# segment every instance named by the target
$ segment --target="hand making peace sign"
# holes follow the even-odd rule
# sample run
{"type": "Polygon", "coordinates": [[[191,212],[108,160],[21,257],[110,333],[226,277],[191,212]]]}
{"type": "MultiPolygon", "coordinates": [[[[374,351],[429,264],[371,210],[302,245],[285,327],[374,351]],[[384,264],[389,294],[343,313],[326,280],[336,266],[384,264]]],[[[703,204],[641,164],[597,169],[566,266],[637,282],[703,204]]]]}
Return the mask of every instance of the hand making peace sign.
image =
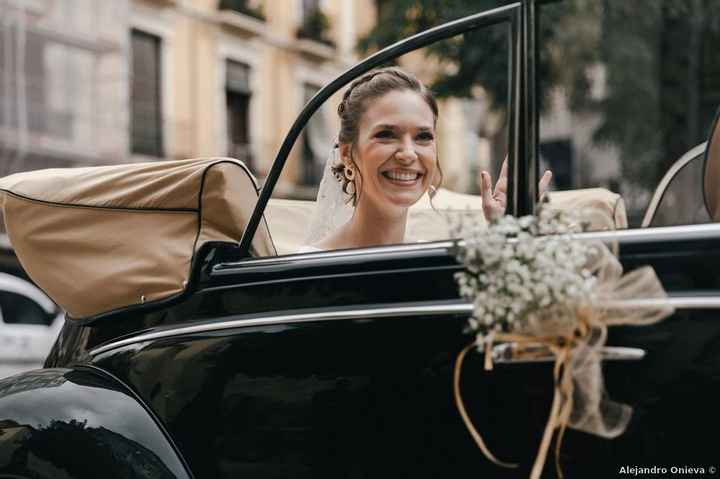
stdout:
{"type": "MultiPolygon", "coordinates": [[[[507,162],[507,157],[503,162],[497,183],[493,192],[492,187],[492,180],[490,174],[486,171],[481,171],[481,176],[480,187],[483,205],[483,210],[486,220],[490,221],[491,219],[504,214],[506,209],[507,199],[507,185],[508,181],[507,162]]],[[[538,187],[539,194],[542,195],[552,179],[552,172],[548,170],[544,172],[539,182],[538,187]]]]}

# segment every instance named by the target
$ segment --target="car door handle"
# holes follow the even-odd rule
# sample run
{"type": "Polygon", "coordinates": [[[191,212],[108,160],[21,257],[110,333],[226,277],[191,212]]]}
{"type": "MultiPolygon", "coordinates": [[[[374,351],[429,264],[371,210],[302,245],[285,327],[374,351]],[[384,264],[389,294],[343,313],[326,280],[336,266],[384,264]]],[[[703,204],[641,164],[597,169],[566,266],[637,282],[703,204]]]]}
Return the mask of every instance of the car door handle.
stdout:
{"type": "MultiPolygon", "coordinates": [[[[494,345],[492,353],[493,362],[502,364],[513,363],[554,362],[555,357],[546,346],[539,344],[535,346],[531,345],[524,345],[522,354],[518,354],[518,348],[516,343],[511,342],[494,345]]],[[[601,359],[605,361],[635,361],[643,359],[646,354],[645,350],[639,348],[606,346],[600,349],[601,359]]]]}

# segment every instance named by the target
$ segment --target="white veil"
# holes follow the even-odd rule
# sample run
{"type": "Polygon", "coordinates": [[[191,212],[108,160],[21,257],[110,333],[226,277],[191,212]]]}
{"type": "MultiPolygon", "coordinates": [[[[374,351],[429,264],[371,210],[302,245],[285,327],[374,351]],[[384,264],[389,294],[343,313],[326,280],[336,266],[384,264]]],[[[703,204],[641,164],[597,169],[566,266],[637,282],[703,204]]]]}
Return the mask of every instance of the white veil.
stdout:
{"type": "Polygon", "coordinates": [[[350,220],[355,210],[348,201],[348,196],[343,192],[341,180],[336,177],[332,170],[333,165],[339,164],[338,153],[338,147],[336,144],[330,151],[323,170],[323,175],[319,187],[314,211],[305,236],[304,245],[313,245],[350,220]]]}

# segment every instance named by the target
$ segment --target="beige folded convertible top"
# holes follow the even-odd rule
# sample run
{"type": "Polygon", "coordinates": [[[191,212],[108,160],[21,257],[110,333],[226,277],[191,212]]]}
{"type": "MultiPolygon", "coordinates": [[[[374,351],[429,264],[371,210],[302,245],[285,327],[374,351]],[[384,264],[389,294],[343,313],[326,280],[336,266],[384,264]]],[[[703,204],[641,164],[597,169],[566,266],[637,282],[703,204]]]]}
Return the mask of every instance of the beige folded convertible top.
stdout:
{"type": "MultiPolygon", "coordinates": [[[[212,242],[238,243],[257,200],[255,181],[241,161],[224,158],[201,159],[81,168],[53,169],[21,173],[0,179],[0,199],[8,236],[22,265],[35,282],[74,319],[87,319],[129,306],[171,298],[183,292],[188,282],[194,256],[204,244],[212,242]]],[[[255,236],[252,247],[254,254],[264,256],[275,254],[264,222],[255,236]]]]}

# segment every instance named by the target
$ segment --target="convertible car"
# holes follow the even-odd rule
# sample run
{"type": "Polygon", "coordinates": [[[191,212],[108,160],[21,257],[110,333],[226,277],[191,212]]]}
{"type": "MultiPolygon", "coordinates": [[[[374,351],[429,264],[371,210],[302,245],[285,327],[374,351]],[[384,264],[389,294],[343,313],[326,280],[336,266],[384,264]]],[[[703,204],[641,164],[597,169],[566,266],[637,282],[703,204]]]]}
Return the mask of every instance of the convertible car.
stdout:
{"type": "MultiPolygon", "coordinates": [[[[242,162],[224,158],[23,173],[0,180],[7,231],[24,266],[35,281],[68,315],[44,368],[0,380],[0,478],[55,479],[107,478],[454,477],[527,477],[548,415],[553,390],[551,357],[538,357],[531,362],[498,356],[493,372],[485,372],[479,355],[468,356],[463,372],[463,394],[468,412],[493,451],[502,459],[519,463],[516,469],[499,468],[482,456],[459,416],[452,395],[453,361],[470,339],[462,330],[473,306],[460,298],[453,274],[462,269],[453,252],[457,239],[448,237],[432,211],[419,204],[410,219],[414,242],[395,246],[296,254],[298,233],[313,204],[270,198],[291,149],[311,115],[333,94],[361,74],[409,52],[466,32],[506,24],[511,43],[509,160],[510,170],[509,214],[531,213],[537,199],[538,155],[538,99],[535,93],[534,1],[523,1],[454,21],[416,35],[372,55],[328,84],[308,103],[289,132],[261,189],[242,162]]],[[[609,396],[634,408],[626,433],[609,440],[568,429],[560,455],[564,477],[617,477],[642,467],[666,468],[668,474],[699,468],[712,475],[720,463],[716,434],[720,427],[720,224],[627,229],[621,197],[601,189],[556,195],[553,204],[570,209],[588,201],[613,213],[616,230],[584,233],[583,237],[618,242],[620,259],[626,271],[645,264],[654,267],[676,311],[672,317],[648,327],[612,327],[604,353],[603,371],[609,396]]],[[[713,222],[719,219],[720,133],[716,119],[709,141],[690,158],[703,165],[703,210],[713,222]]],[[[472,212],[478,200],[448,191],[438,196],[447,208],[472,212]]],[[[673,174],[660,186],[654,208],[661,211],[673,174]]],[[[555,477],[555,467],[549,460],[542,477],[555,477]]]]}

